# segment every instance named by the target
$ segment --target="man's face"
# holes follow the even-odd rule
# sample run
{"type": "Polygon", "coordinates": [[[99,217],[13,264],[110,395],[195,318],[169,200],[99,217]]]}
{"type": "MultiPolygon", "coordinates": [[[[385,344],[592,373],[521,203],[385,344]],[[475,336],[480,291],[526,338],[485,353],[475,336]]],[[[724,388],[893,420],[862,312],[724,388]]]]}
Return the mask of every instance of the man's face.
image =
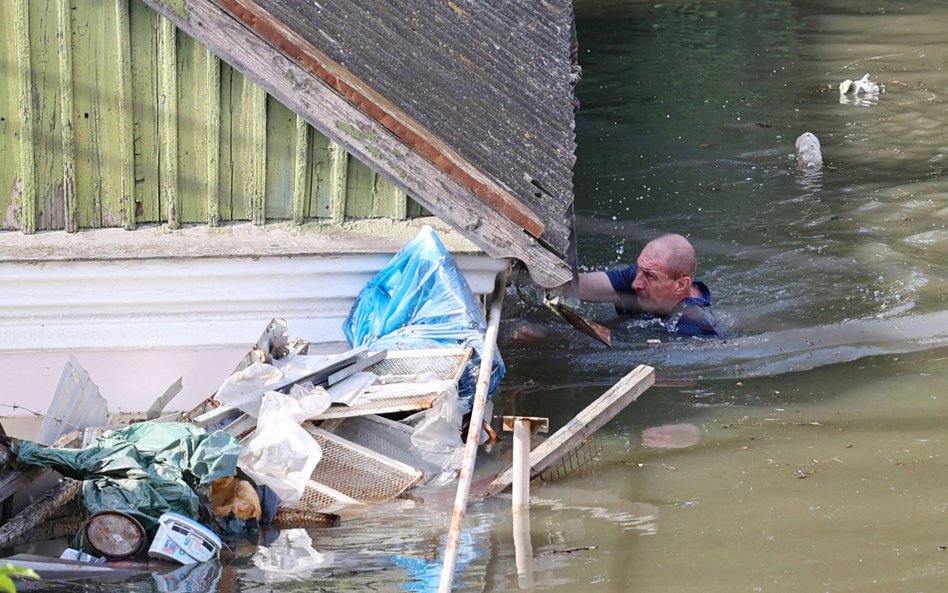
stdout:
{"type": "Polygon", "coordinates": [[[632,288],[636,291],[639,304],[644,310],[665,315],[671,313],[675,306],[684,296],[683,286],[687,283],[681,279],[675,279],[668,268],[666,259],[661,251],[647,245],[637,260],[638,268],[637,274],[632,284],[632,288]]]}

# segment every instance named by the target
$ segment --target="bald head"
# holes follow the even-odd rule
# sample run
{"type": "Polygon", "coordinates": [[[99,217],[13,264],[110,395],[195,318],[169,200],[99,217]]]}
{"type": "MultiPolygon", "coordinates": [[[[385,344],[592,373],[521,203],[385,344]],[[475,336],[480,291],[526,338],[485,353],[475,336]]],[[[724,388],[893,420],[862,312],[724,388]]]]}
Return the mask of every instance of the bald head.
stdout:
{"type": "Polygon", "coordinates": [[[694,249],[690,242],[683,236],[679,234],[665,234],[648,243],[643,250],[642,254],[654,259],[665,263],[665,269],[674,280],[686,276],[693,279],[695,275],[697,262],[694,249]]]}

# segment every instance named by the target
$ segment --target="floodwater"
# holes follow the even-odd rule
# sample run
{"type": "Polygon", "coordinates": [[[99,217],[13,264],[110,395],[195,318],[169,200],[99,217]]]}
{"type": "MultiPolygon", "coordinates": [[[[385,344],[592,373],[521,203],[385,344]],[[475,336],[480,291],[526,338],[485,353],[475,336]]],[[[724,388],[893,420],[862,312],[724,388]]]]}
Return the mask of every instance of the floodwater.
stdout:
{"type": "MultiPolygon", "coordinates": [[[[660,382],[603,429],[601,456],[534,490],[529,532],[533,560],[518,567],[508,497],[472,502],[464,525],[456,591],[746,592],[938,593],[948,581],[948,458],[948,302],[948,177],[948,5],[943,0],[883,1],[673,0],[665,2],[617,1],[576,3],[582,67],[576,176],[581,264],[592,270],[632,261],[645,241],[663,231],[691,236],[700,256],[698,277],[710,284],[729,336],[724,340],[675,339],[649,319],[616,320],[606,306],[584,309],[613,328],[615,349],[600,346],[548,314],[509,299],[510,324],[528,321],[545,326],[551,335],[539,344],[502,343],[509,368],[494,413],[549,417],[555,429],[640,362],[655,366],[660,382]],[[642,431],[669,423],[696,426],[700,442],[684,448],[644,447],[642,431]],[[825,165],[820,173],[803,174],[795,168],[793,141],[806,130],[820,137],[825,165]],[[884,89],[876,99],[840,100],[838,83],[867,74],[884,89]]],[[[269,548],[233,543],[233,559],[192,578],[193,591],[434,591],[454,492],[426,492],[348,517],[339,528],[286,533],[269,548]]],[[[479,459],[479,476],[501,470],[510,453],[505,446],[479,459]]],[[[174,580],[147,578],[113,590],[174,591],[174,580]]]]}

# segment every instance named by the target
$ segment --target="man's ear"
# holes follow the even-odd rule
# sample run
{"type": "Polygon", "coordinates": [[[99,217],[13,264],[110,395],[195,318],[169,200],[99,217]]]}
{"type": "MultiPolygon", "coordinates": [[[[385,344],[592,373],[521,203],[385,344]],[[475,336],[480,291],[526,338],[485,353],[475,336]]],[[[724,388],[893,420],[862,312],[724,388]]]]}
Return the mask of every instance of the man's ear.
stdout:
{"type": "Polygon", "coordinates": [[[691,278],[688,276],[682,276],[675,281],[675,289],[677,295],[683,298],[690,296],[689,291],[691,284],[691,278]]]}

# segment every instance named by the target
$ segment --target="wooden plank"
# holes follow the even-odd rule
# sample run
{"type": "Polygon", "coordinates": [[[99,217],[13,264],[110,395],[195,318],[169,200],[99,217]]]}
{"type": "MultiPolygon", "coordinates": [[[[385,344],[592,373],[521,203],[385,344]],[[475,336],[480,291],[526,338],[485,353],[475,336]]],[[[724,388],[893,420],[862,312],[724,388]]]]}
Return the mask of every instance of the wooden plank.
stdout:
{"type": "MultiPolygon", "coordinates": [[[[627,406],[634,401],[654,383],[654,368],[643,365],[639,365],[596,400],[588,406],[550,437],[534,449],[530,454],[531,478],[536,476],[559,460],[567,453],[577,447],[627,406]]],[[[497,477],[487,490],[486,497],[500,493],[511,485],[513,477],[513,470],[509,467],[497,477]]]]}
{"type": "Polygon", "coordinates": [[[74,102],[72,48],[72,30],[70,4],[68,0],[58,0],[59,31],[58,38],[60,86],[60,126],[62,146],[63,176],[63,211],[64,227],[67,232],[74,233],[79,231],[79,207],[76,192],[76,151],[74,102]]]}
{"type": "Polygon", "coordinates": [[[221,62],[220,77],[220,104],[229,108],[220,111],[219,191],[220,221],[248,220],[249,216],[246,201],[235,199],[235,189],[243,185],[243,167],[238,165],[238,157],[240,152],[239,139],[236,128],[236,124],[242,116],[241,109],[241,89],[243,77],[228,64],[221,62]]]}
{"type": "Polygon", "coordinates": [[[374,189],[376,174],[365,164],[351,157],[348,166],[345,213],[348,218],[375,218],[379,216],[375,208],[375,193],[374,189]]]}
{"type": "Polygon", "coordinates": [[[12,192],[13,207],[16,213],[16,224],[26,234],[34,234],[36,230],[36,188],[33,141],[34,141],[32,97],[32,87],[30,41],[29,0],[15,0],[14,29],[16,53],[16,74],[18,94],[17,101],[17,110],[20,122],[19,152],[18,157],[19,164],[18,177],[12,192]]]}
{"type": "Polygon", "coordinates": [[[251,215],[251,220],[254,225],[264,225],[266,221],[266,185],[267,121],[267,95],[265,90],[248,78],[244,78],[243,94],[244,98],[244,112],[243,127],[248,139],[245,155],[247,166],[247,183],[245,187],[251,215]]]}
{"type": "Polygon", "coordinates": [[[405,193],[393,184],[389,182],[381,175],[375,174],[372,191],[373,199],[373,209],[376,216],[387,217],[393,218],[397,220],[403,220],[407,218],[407,205],[408,199],[405,193]]]}
{"type": "Polygon", "coordinates": [[[309,145],[310,127],[303,118],[297,115],[295,119],[296,127],[293,166],[293,201],[292,218],[295,225],[302,225],[307,215],[308,209],[308,197],[309,145]]]}
{"type": "Polygon", "coordinates": [[[158,42],[157,46],[159,75],[158,92],[159,181],[159,201],[160,209],[169,228],[174,229],[180,227],[180,198],[178,185],[177,126],[178,118],[176,64],[176,31],[173,23],[166,19],[160,19],[158,29],[158,42]]]}
{"type": "Polygon", "coordinates": [[[209,98],[205,93],[208,77],[206,70],[208,49],[188,35],[177,32],[175,54],[176,62],[177,111],[179,115],[177,125],[177,173],[180,198],[179,222],[183,224],[207,222],[208,216],[207,205],[208,181],[208,153],[210,149],[208,143],[207,118],[198,115],[206,112],[209,98]]]}
{"type": "Polygon", "coordinates": [[[141,223],[156,223],[162,220],[159,203],[158,126],[156,111],[158,100],[158,55],[157,48],[159,15],[141,2],[130,2],[131,67],[132,71],[134,175],[134,201],[136,220],[141,223]]]}
{"type": "Polygon", "coordinates": [[[332,209],[330,175],[332,167],[332,141],[318,130],[310,126],[309,144],[310,148],[310,174],[312,182],[310,188],[310,209],[307,215],[312,218],[325,219],[331,219],[332,209]]]}
{"type": "Polygon", "coordinates": [[[59,153],[61,146],[60,133],[60,88],[59,57],[57,53],[57,44],[50,42],[60,34],[57,4],[50,2],[31,2],[29,10],[29,29],[32,88],[33,140],[33,155],[35,198],[33,202],[36,230],[64,229],[62,184],[63,178],[63,163],[59,153]]]}
{"type": "Polygon", "coordinates": [[[295,199],[295,180],[297,172],[297,115],[270,96],[266,98],[266,136],[264,148],[266,160],[264,169],[265,175],[264,193],[265,197],[265,220],[287,220],[293,218],[295,199]]]}
{"type": "Polygon", "coordinates": [[[206,78],[204,87],[205,105],[206,142],[207,160],[206,165],[207,173],[207,222],[209,226],[218,226],[220,222],[220,168],[219,157],[221,146],[220,136],[221,118],[221,100],[220,79],[221,67],[219,59],[211,52],[205,50],[204,54],[206,62],[205,68],[206,78]]]}
{"type": "Polygon", "coordinates": [[[120,214],[123,227],[127,230],[133,230],[136,226],[136,209],[134,197],[134,115],[133,111],[130,21],[129,5],[128,0],[115,0],[115,35],[118,74],[116,87],[118,104],[119,176],[119,198],[121,209],[120,214]]]}
{"type": "Polygon", "coordinates": [[[120,159],[122,142],[131,142],[132,138],[123,138],[120,117],[116,116],[120,109],[120,98],[117,89],[121,84],[116,40],[116,8],[114,2],[71,3],[73,66],[76,145],[76,194],[79,205],[80,227],[122,227],[122,178],[117,169],[120,159]]]}
{"type": "Polygon", "coordinates": [[[81,491],[82,481],[66,478],[61,482],[51,488],[29,506],[14,517],[0,528],[0,546],[6,547],[11,545],[23,537],[30,530],[43,522],[64,505],[77,497],[81,491]]]}
{"type": "Polygon", "coordinates": [[[328,183],[330,199],[330,210],[329,217],[332,223],[339,224],[345,221],[348,184],[349,161],[349,154],[342,145],[332,142],[329,146],[329,152],[328,183]]]}
{"type": "MultiPolygon", "coordinates": [[[[12,72],[8,77],[9,84],[0,85],[0,230],[11,230],[17,228],[16,207],[12,198],[12,193],[18,182],[19,176],[19,167],[18,162],[20,129],[18,80],[12,72]]],[[[0,55],[8,56],[11,61],[8,67],[13,68],[17,53],[16,45],[17,39],[15,28],[16,15],[19,9],[18,2],[0,2],[0,55]]]]}
{"type": "Polygon", "coordinates": [[[522,227],[478,200],[475,194],[366,114],[356,109],[342,96],[328,87],[308,70],[270,46],[208,0],[182,0],[171,5],[167,0],[143,0],[177,23],[237,69],[251,75],[273,96],[302,116],[312,125],[364,162],[370,162],[392,182],[423,204],[434,214],[451,223],[462,234],[495,258],[513,257],[525,262],[534,280],[543,286],[557,286],[571,280],[572,272],[563,260],[540,243],[525,236],[522,227]]]}

